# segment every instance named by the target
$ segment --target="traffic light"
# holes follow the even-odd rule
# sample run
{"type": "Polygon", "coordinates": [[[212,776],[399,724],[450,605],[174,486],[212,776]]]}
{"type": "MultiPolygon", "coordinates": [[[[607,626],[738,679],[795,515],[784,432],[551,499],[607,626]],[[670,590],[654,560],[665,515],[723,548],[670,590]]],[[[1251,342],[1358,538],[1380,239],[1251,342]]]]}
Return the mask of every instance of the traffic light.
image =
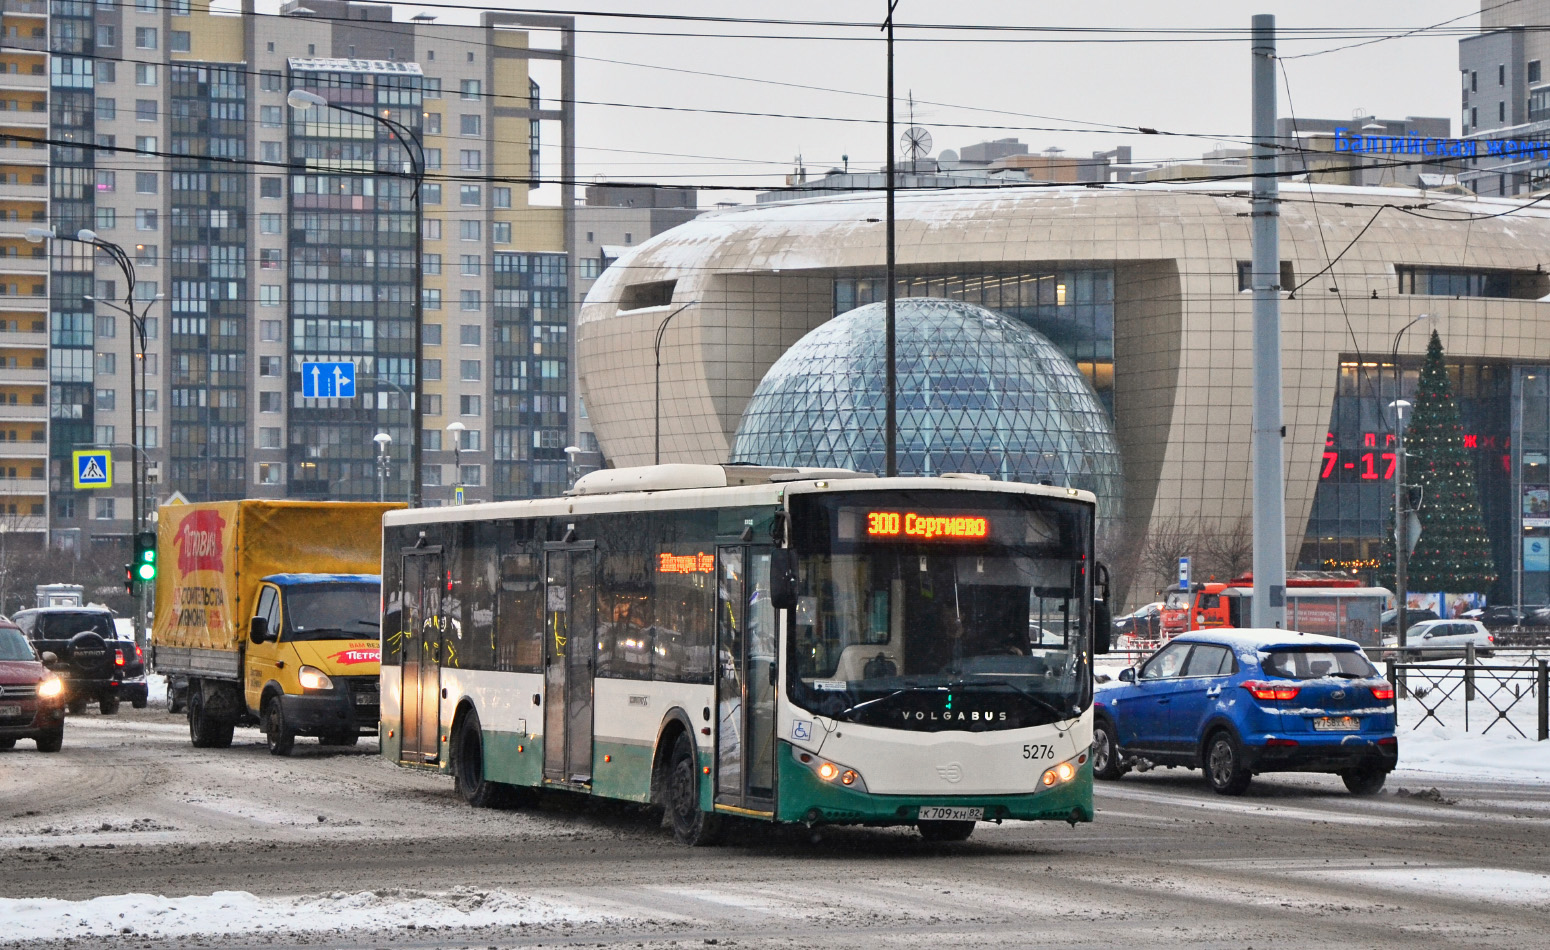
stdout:
{"type": "Polygon", "coordinates": [[[147,583],[154,582],[157,573],[156,554],[156,533],[152,531],[142,531],[135,534],[135,549],[132,581],[147,583]]]}
{"type": "Polygon", "coordinates": [[[126,594],[133,596],[135,591],[134,564],[127,562],[124,566],[126,594]]]}

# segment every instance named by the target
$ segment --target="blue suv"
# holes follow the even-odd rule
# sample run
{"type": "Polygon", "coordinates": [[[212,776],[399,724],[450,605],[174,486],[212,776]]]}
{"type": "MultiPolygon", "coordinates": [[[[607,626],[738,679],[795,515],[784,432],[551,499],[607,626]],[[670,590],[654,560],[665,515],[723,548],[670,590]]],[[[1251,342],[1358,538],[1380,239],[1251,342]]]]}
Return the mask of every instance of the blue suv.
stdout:
{"type": "Polygon", "coordinates": [[[1121,671],[1118,683],[1099,689],[1095,697],[1093,760],[1096,777],[1117,780],[1135,763],[1202,768],[1212,788],[1220,794],[1242,794],[1255,774],[1279,771],[1329,772],[1339,774],[1353,795],[1378,793],[1397,761],[1394,692],[1354,641],[1274,629],[1223,629],[1180,634],[1137,667],[1121,671]]]}

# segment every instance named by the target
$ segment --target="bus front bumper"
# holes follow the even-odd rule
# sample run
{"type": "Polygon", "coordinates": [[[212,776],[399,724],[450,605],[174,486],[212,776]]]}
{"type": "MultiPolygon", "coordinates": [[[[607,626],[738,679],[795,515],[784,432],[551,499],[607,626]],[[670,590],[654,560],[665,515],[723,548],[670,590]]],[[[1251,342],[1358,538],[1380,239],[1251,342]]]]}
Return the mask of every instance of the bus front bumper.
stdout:
{"type": "Polygon", "coordinates": [[[1093,821],[1091,761],[1078,765],[1077,774],[1068,782],[1024,794],[1002,795],[880,795],[825,781],[787,755],[776,756],[779,763],[777,821],[812,824],[915,825],[921,806],[946,806],[962,808],[983,808],[983,820],[1050,820],[1074,823],[1093,821]]]}

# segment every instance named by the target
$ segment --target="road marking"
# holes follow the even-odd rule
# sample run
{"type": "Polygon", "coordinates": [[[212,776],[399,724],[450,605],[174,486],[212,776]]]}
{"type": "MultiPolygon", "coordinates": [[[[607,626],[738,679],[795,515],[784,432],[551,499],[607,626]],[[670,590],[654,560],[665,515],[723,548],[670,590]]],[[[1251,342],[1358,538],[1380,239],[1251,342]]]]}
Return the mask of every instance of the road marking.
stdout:
{"type": "Polygon", "coordinates": [[[1169,805],[1184,811],[1198,810],[1247,815],[1286,820],[1386,827],[1415,827],[1434,826],[1443,823],[1422,820],[1411,817],[1384,817],[1266,804],[1257,804],[1250,801],[1239,801],[1183,798],[1177,795],[1133,789],[1120,789],[1109,787],[1102,790],[1100,798],[1109,796],[1134,801],[1169,805]]]}

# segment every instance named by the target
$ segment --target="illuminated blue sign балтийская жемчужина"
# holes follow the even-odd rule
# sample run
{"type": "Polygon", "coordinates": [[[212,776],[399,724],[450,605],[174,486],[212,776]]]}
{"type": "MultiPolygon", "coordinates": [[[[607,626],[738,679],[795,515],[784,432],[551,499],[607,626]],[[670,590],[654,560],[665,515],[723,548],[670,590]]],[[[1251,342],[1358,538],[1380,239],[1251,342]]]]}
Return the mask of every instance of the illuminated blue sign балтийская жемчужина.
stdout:
{"type": "Polygon", "coordinates": [[[1497,139],[1473,140],[1429,137],[1417,135],[1380,135],[1364,134],[1341,126],[1334,130],[1334,153],[1411,155],[1434,156],[1446,158],[1503,157],[1523,157],[1550,160],[1550,142],[1540,141],[1497,139]]]}

